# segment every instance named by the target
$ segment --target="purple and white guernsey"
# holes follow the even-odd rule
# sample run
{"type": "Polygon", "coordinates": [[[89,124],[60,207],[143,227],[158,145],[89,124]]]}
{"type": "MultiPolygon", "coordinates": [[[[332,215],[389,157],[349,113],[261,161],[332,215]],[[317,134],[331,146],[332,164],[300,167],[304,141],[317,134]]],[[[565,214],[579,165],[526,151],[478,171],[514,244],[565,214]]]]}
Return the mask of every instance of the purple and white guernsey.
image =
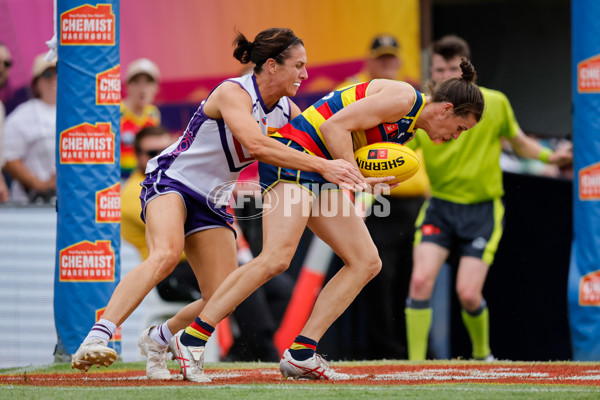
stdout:
{"type": "MultiPolygon", "coordinates": [[[[225,206],[241,171],[255,161],[231,132],[223,119],[214,119],[207,116],[204,112],[205,99],[192,118],[179,140],[147,163],[146,174],[157,172],[159,177],[164,174],[171,178],[180,182],[212,203],[218,206],[225,206]]],[[[237,83],[250,95],[253,105],[252,114],[264,135],[280,128],[289,122],[291,113],[289,98],[282,97],[272,109],[268,109],[259,93],[254,74],[249,74],[241,77],[225,80],[237,83]]]]}

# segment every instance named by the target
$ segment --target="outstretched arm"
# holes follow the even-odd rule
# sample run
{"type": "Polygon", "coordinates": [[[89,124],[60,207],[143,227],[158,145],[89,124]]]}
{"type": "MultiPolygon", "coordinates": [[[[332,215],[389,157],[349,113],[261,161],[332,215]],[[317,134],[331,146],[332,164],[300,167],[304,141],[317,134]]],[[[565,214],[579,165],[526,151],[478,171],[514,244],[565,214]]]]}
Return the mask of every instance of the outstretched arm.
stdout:
{"type": "Polygon", "coordinates": [[[524,134],[524,132],[519,128],[519,133],[513,138],[508,139],[512,147],[516,154],[524,158],[535,159],[539,159],[545,162],[562,166],[571,165],[573,157],[572,150],[569,148],[562,147],[553,152],[550,150],[544,147],[536,140],[524,134]]]}
{"type": "Polygon", "coordinates": [[[220,114],[233,134],[240,142],[254,159],[277,166],[319,173],[332,182],[350,190],[363,189],[367,186],[357,167],[351,163],[341,160],[328,160],[303,153],[290,148],[273,139],[264,136],[251,114],[252,107],[251,100],[247,93],[236,85],[225,83],[213,95],[212,103],[213,109],[217,104],[220,114]]]}

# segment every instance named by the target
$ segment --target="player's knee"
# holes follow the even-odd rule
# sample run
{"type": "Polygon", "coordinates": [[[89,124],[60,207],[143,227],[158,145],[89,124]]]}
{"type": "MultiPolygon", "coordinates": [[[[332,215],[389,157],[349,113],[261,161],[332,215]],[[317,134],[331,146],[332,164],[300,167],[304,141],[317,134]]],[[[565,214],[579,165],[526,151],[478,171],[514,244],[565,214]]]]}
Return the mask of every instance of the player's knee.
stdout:
{"type": "Polygon", "coordinates": [[[381,259],[377,256],[373,256],[367,261],[366,266],[366,271],[368,275],[368,279],[370,280],[379,274],[382,268],[382,263],[381,259]]]}
{"type": "Polygon", "coordinates": [[[269,280],[274,277],[282,273],[287,270],[291,261],[293,255],[288,255],[285,253],[278,253],[268,254],[262,253],[259,256],[262,262],[261,262],[256,266],[262,269],[264,276],[265,281],[269,280]]]}
{"type": "Polygon", "coordinates": [[[171,274],[178,263],[181,257],[181,253],[176,252],[170,249],[162,249],[154,252],[150,255],[149,259],[154,269],[153,273],[156,283],[158,283],[166,278],[170,274],[171,274]]]}
{"type": "Polygon", "coordinates": [[[273,260],[267,268],[267,273],[268,279],[270,279],[282,273],[288,269],[290,261],[290,260],[285,259],[287,260],[273,260]]]}
{"type": "Polygon", "coordinates": [[[376,252],[372,254],[367,254],[363,255],[359,258],[354,259],[352,262],[347,262],[347,264],[355,274],[360,274],[360,276],[364,277],[365,282],[368,282],[376,276],[378,275],[382,268],[382,262],[376,252]]]}
{"type": "Polygon", "coordinates": [[[155,271],[155,276],[156,284],[157,284],[167,278],[173,271],[177,263],[168,262],[164,261],[158,265],[155,271]]]}
{"type": "Polygon", "coordinates": [[[461,306],[465,309],[469,311],[473,311],[479,308],[482,300],[482,295],[479,291],[466,288],[457,288],[457,293],[461,306]]]}
{"type": "Polygon", "coordinates": [[[421,274],[414,270],[410,282],[410,291],[411,295],[420,298],[426,297],[430,297],[433,287],[435,280],[429,276],[425,274],[421,274]]]}

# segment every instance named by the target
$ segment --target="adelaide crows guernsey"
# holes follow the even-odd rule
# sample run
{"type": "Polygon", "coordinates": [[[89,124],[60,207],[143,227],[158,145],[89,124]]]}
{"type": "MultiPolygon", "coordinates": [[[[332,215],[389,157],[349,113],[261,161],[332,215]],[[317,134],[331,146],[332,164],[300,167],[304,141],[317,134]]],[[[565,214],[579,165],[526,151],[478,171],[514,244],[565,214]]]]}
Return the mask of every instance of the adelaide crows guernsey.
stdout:
{"type": "MultiPolygon", "coordinates": [[[[223,119],[213,119],[204,114],[204,100],[190,121],[185,131],[179,139],[159,155],[148,162],[146,170],[147,174],[157,171],[182,183],[214,204],[220,206],[226,206],[240,172],[255,161],[233,135],[223,119]]],[[[281,98],[273,108],[267,108],[258,89],[254,74],[249,74],[241,77],[225,80],[236,83],[248,93],[253,102],[252,115],[264,135],[277,130],[290,121],[290,100],[286,97],[281,98]]]]}
{"type": "MultiPolygon", "coordinates": [[[[346,87],[332,92],[325,96],[307,109],[299,116],[295,118],[288,124],[271,136],[281,137],[293,140],[311,153],[322,158],[332,159],[330,152],[319,129],[320,125],[337,112],[352,103],[364,98],[367,90],[372,81],[346,87]]],[[[404,144],[413,138],[416,129],[415,123],[425,104],[425,95],[412,88],[415,92],[415,100],[409,113],[396,122],[390,123],[383,123],[364,131],[352,131],[352,137],[354,150],[372,143],[389,141],[404,144]]]]}

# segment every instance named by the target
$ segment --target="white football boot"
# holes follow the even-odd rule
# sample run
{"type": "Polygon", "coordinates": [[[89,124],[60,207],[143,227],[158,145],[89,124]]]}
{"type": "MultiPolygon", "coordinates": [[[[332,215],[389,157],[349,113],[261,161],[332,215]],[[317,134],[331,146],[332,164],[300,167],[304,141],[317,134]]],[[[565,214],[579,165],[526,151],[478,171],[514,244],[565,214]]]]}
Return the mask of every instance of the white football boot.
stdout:
{"type": "Polygon", "coordinates": [[[351,379],[350,375],[333,371],[326,360],[325,361],[321,355],[315,353],[312,357],[306,360],[302,361],[295,360],[291,355],[288,349],[283,352],[283,357],[280,361],[280,370],[284,378],[320,380],[346,380],[351,379]]]}
{"type": "Polygon", "coordinates": [[[140,349],[142,356],[147,357],[146,370],[146,375],[149,380],[171,380],[173,377],[167,367],[165,360],[166,360],[169,347],[168,345],[162,345],[158,343],[149,336],[150,330],[156,326],[152,326],[144,331],[139,338],[137,344],[140,349]]]}
{"type": "Polygon", "coordinates": [[[180,370],[184,380],[200,383],[204,383],[211,382],[211,379],[203,372],[205,346],[201,346],[197,347],[193,346],[186,346],[181,343],[181,336],[184,331],[182,330],[173,336],[169,344],[170,350],[176,358],[180,366],[180,370]]]}
{"type": "Polygon", "coordinates": [[[117,353],[114,349],[107,347],[108,342],[98,338],[91,338],[89,341],[82,343],[72,358],[72,368],[82,370],[80,371],[87,372],[93,365],[109,367],[117,358],[117,353]]]}

